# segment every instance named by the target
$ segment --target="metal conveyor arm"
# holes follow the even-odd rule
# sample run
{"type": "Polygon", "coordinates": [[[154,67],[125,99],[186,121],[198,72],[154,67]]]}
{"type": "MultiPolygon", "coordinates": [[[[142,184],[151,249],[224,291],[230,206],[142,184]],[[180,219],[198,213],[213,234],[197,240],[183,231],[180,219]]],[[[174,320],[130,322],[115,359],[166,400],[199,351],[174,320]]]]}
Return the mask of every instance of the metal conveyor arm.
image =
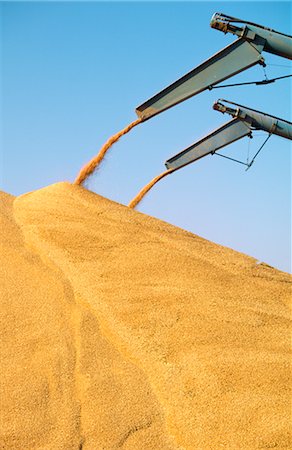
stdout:
{"type": "Polygon", "coordinates": [[[197,67],[141,105],[136,108],[137,115],[144,121],[165,110],[195,95],[240,72],[258,63],[264,64],[264,60],[261,54],[264,43],[259,39],[257,43],[252,44],[244,39],[239,39],[231,44],[197,67]]]}
{"type": "Polygon", "coordinates": [[[178,154],[166,161],[165,166],[169,169],[176,170],[201,158],[209,154],[211,154],[223,147],[236,141],[250,134],[251,130],[249,122],[239,120],[235,118],[230,121],[202,139],[192,145],[178,154]]]}
{"type": "Polygon", "coordinates": [[[248,117],[248,119],[253,129],[263,130],[271,134],[274,134],[290,140],[292,139],[292,123],[288,121],[275,116],[270,115],[263,112],[258,111],[245,106],[240,105],[223,99],[220,99],[214,103],[213,108],[214,109],[223,113],[227,113],[233,117],[244,120],[248,117]]]}
{"type": "Polygon", "coordinates": [[[169,169],[176,170],[205,156],[211,154],[243,137],[251,134],[252,130],[261,130],[266,131],[270,135],[274,134],[292,140],[292,123],[280,118],[225,100],[219,100],[214,103],[213,108],[218,111],[231,115],[233,119],[178,154],[166,161],[165,166],[169,169]]]}
{"type": "Polygon", "coordinates": [[[232,33],[238,37],[236,41],[223,49],[188,73],[136,108],[137,115],[144,121],[193,96],[209,88],[258,63],[265,65],[264,59],[261,55],[262,51],[266,51],[292,60],[292,38],[290,36],[259,25],[219,13],[215,13],[211,20],[211,27],[224,32],[232,33]],[[241,22],[242,26],[238,26],[238,22],[241,22]]]}

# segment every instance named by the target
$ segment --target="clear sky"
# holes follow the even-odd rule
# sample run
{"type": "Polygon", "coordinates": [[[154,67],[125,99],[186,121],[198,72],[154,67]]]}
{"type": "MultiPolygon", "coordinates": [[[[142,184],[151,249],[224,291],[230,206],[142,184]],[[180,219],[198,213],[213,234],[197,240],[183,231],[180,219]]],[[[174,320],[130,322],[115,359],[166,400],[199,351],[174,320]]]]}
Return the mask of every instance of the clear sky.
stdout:
{"type": "MultiPolygon", "coordinates": [[[[17,195],[63,180],[73,181],[80,168],[96,153],[107,138],[135,119],[135,107],[233,41],[235,37],[213,30],[209,25],[212,14],[217,11],[252,21],[291,35],[291,2],[211,2],[1,2],[1,23],[2,89],[1,190],[17,195]]],[[[291,142],[273,135],[266,145],[252,168],[245,173],[244,167],[215,156],[209,156],[180,170],[161,181],[138,206],[140,211],[174,224],[210,240],[243,252],[282,270],[291,271],[291,142]]],[[[163,171],[164,161],[230,119],[212,109],[213,102],[219,98],[225,98],[291,121],[291,78],[270,85],[215,89],[198,95],[140,125],[113,147],[102,166],[88,184],[88,189],[126,205],[149,180],[163,171]]],[[[250,155],[256,152],[267,135],[258,131],[250,142],[246,138],[226,148],[224,154],[245,159],[249,148],[250,155]]],[[[288,60],[264,53],[269,78],[291,73],[288,60]]],[[[263,68],[256,66],[227,81],[232,82],[263,80],[263,68]]]]}

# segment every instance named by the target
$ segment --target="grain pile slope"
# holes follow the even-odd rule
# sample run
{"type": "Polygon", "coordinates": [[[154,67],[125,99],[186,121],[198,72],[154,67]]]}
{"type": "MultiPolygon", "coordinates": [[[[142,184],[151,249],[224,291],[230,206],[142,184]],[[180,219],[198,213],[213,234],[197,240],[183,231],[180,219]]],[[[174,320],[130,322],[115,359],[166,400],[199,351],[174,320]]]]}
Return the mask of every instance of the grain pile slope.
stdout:
{"type": "Polygon", "coordinates": [[[63,277],[43,263],[38,255],[26,248],[21,232],[13,220],[12,211],[13,198],[3,194],[1,198],[1,294],[1,313],[0,317],[1,351],[1,449],[32,449],[36,448],[49,449],[78,448],[80,421],[80,404],[75,395],[74,379],[75,351],[72,327],[68,325],[70,321],[70,306],[73,296],[69,285],[63,282],[63,277]]]}
{"type": "Polygon", "coordinates": [[[14,221],[11,215],[6,227],[13,238],[11,245],[11,270],[4,262],[9,291],[5,300],[3,333],[6,339],[4,358],[7,367],[4,381],[5,399],[3,437],[8,449],[81,449],[85,450],[112,449],[225,449],[290,448],[289,311],[291,292],[291,277],[266,266],[257,264],[254,259],[217,245],[165,223],[122,206],[68,183],[61,183],[15,199],[13,203],[14,221]],[[15,277],[10,275],[16,264],[21,268],[15,277]]]}

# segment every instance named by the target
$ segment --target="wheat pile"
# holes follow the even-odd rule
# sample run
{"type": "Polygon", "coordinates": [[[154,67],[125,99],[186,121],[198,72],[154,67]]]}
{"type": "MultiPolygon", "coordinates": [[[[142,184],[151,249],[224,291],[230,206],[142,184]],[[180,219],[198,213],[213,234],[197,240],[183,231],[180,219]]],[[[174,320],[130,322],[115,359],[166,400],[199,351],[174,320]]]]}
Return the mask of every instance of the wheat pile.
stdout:
{"type": "Polygon", "coordinates": [[[292,449],[289,434],[291,418],[289,333],[291,288],[291,276],[257,262],[252,258],[205,240],[197,236],[113,202],[76,185],[60,183],[16,198],[1,193],[1,328],[1,448],[5,450],[149,450],[292,449]]]}

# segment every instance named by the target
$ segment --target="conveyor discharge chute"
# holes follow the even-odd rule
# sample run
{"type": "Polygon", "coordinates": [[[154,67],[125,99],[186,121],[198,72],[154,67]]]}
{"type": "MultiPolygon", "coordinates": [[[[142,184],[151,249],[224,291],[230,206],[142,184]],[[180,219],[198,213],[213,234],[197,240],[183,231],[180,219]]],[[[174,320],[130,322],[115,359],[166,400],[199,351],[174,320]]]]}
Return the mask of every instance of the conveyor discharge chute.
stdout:
{"type": "Polygon", "coordinates": [[[226,124],[184,150],[167,161],[166,160],[165,166],[169,169],[178,169],[203,157],[214,152],[227,145],[226,142],[231,143],[241,138],[250,134],[250,127],[248,123],[243,121],[238,121],[237,119],[233,119],[226,124]]]}
{"type": "Polygon", "coordinates": [[[262,55],[262,51],[269,52],[292,60],[292,37],[250,22],[228,16],[220,13],[215,13],[211,20],[211,27],[216,29],[225,33],[229,32],[237,36],[237,40],[223,49],[172,84],[136,108],[137,115],[144,121],[181,102],[209,88],[210,89],[217,84],[246,69],[258,63],[264,65],[266,64],[262,55]]]}
{"type": "MultiPolygon", "coordinates": [[[[230,102],[226,100],[218,100],[212,108],[223,113],[227,113],[233,117],[233,119],[184,150],[173,157],[166,161],[165,166],[170,170],[176,170],[201,158],[209,154],[213,154],[218,150],[246,136],[251,135],[253,130],[261,130],[266,131],[270,135],[274,134],[292,140],[292,123],[287,121],[247,107],[230,102]]],[[[249,166],[252,164],[244,164],[249,166]]]]}

